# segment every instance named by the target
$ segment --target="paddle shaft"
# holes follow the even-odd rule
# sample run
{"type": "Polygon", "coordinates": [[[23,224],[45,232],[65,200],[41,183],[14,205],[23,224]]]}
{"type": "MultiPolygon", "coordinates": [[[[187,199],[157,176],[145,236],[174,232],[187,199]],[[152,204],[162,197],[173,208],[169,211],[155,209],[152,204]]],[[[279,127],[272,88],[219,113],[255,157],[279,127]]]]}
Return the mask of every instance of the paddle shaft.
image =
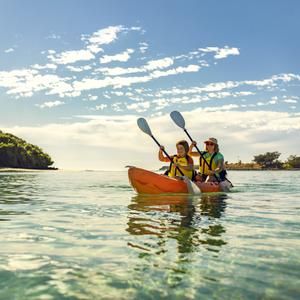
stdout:
{"type": "MultiPolygon", "coordinates": [[[[196,144],[195,146],[196,150],[197,150],[201,157],[203,159],[205,163],[208,167],[211,172],[211,168],[210,166],[199,149],[196,144]]],[[[192,138],[186,129],[184,127],[184,131],[187,135],[191,141],[192,143],[193,141],[193,139],[192,138]]],[[[217,180],[219,183],[220,181],[220,180],[216,175],[215,173],[214,176],[217,180]]]]}
{"type": "MultiPolygon", "coordinates": [[[[161,148],[161,147],[160,143],[156,140],[154,136],[152,134],[150,135],[151,137],[160,148],[161,148]]],[[[163,149],[162,148],[163,153],[167,156],[170,161],[171,163],[172,161],[172,159],[167,152],[163,149]]],[[[180,173],[183,177],[184,176],[183,172],[176,166],[176,168],[180,173]]]]}

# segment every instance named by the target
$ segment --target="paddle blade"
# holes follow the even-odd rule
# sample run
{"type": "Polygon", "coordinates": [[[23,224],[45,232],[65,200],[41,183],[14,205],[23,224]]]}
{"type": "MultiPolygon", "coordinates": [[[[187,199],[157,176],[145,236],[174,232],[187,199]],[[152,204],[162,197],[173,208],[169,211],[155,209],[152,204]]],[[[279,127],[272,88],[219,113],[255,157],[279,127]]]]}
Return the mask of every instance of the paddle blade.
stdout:
{"type": "Polygon", "coordinates": [[[188,178],[189,177],[184,176],[184,182],[186,183],[189,194],[198,195],[202,194],[201,193],[201,192],[198,186],[188,178]]]}
{"type": "Polygon", "coordinates": [[[147,122],[144,118],[140,118],[137,120],[137,124],[141,131],[142,131],[147,134],[151,136],[152,134],[149,126],[147,122]]]}
{"type": "Polygon", "coordinates": [[[170,114],[170,116],[177,126],[178,126],[183,129],[185,128],[185,121],[183,117],[180,112],[176,111],[172,111],[170,114]]]}

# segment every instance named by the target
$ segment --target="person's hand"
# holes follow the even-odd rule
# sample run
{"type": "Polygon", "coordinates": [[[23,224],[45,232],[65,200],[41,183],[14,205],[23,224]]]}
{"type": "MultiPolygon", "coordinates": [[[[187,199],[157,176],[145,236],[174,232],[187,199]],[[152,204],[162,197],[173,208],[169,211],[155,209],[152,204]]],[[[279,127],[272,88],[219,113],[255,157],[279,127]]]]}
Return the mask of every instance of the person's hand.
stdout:
{"type": "Polygon", "coordinates": [[[164,146],[160,146],[160,150],[164,151],[165,147],[164,146]]]}
{"type": "Polygon", "coordinates": [[[192,146],[196,146],[197,144],[197,142],[196,141],[192,141],[192,146]]]}
{"type": "Polygon", "coordinates": [[[211,176],[215,174],[215,172],[211,170],[209,170],[208,172],[208,176],[209,175],[211,176]]]}

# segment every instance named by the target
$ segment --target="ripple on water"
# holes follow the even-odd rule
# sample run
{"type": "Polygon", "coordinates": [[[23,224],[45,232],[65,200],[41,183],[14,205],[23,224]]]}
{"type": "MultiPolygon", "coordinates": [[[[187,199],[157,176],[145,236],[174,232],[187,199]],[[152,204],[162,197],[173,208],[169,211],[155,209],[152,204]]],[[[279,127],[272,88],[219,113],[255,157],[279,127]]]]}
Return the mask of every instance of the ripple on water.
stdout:
{"type": "Polygon", "coordinates": [[[230,194],[204,194],[196,197],[185,195],[138,196],[130,189],[126,172],[52,172],[8,174],[0,173],[0,218],[6,221],[0,223],[1,244],[0,251],[0,299],[98,299],[104,294],[107,299],[296,299],[300,292],[299,271],[300,267],[299,234],[300,230],[299,213],[300,178],[298,173],[274,172],[228,172],[236,188],[230,194]]]}

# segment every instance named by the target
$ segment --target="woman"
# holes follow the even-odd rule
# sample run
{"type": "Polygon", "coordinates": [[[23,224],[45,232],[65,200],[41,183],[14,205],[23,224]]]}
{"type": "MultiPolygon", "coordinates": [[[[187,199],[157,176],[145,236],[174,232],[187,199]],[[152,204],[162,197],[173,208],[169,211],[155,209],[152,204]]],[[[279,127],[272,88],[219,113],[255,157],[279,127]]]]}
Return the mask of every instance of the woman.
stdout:
{"type": "Polygon", "coordinates": [[[217,139],[212,137],[204,141],[205,145],[205,151],[201,152],[202,158],[198,152],[192,151],[194,146],[195,147],[197,143],[193,141],[189,148],[188,155],[196,157],[200,157],[199,164],[199,168],[200,174],[196,176],[196,180],[205,181],[221,181],[225,179],[226,172],[224,166],[224,159],[223,155],[219,152],[219,148],[217,139]]]}
{"type": "Polygon", "coordinates": [[[189,148],[187,141],[183,140],[180,141],[176,143],[177,155],[171,156],[172,161],[170,161],[168,157],[165,157],[163,153],[164,148],[162,145],[159,151],[158,156],[159,160],[163,162],[170,162],[170,166],[166,174],[170,177],[182,176],[181,172],[190,179],[192,179],[193,175],[193,171],[194,167],[193,160],[188,154],[189,148]]]}

